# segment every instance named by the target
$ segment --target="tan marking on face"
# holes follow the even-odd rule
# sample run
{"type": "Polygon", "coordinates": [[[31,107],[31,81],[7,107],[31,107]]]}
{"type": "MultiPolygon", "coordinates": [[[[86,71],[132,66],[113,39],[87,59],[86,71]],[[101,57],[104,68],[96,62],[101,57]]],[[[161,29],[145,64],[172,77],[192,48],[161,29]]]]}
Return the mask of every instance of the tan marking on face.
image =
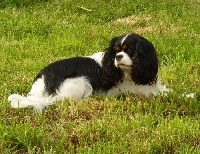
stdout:
{"type": "Polygon", "coordinates": [[[123,50],[126,50],[127,49],[127,45],[125,43],[122,47],[123,50]]]}

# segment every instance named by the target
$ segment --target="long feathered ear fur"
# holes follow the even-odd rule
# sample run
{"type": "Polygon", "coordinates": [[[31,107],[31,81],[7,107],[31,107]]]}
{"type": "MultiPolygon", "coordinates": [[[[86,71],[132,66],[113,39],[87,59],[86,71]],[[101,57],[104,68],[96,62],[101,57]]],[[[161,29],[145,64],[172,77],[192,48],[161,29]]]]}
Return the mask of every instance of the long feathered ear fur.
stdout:
{"type": "Polygon", "coordinates": [[[110,89],[112,87],[118,85],[116,84],[123,81],[123,75],[122,71],[119,68],[115,67],[114,62],[116,54],[114,50],[114,46],[116,41],[118,38],[119,37],[116,37],[112,39],[109,46],[105,51],[104,58],[103,56],[102,63],[103,74],[102,77],[102,85],[103,85],[105,89],[110,89]]]}
{"type": "Polygon", "coordinates": [[[155,83],[156,83],[157,79],[158,67],[158,60],[155,48],[154,48],[153,44],[144,38],[143,37],[137,41],[136,44],[136,49],[133,61],[132,73],[131,76],[133,81],[137,84],[148,85],[148,84],[151,85],[155,83]]]}

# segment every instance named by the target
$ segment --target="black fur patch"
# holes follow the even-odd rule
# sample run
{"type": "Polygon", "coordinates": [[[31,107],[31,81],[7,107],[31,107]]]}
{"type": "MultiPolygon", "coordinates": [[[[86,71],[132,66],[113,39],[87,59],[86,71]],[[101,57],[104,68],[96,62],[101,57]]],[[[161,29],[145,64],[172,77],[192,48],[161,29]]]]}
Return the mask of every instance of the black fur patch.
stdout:
{"type": "Polygon", "coordinates": [[[42,75],[44,76],[45,88],[46,92],[50,95],[54,94],[56,93],[56,89],[58,89],[60,85],[64,82],[65,79],[70,78],[78,77],[82,76],[86,77],[92,86],[94,91],[99,90],[103,90],[102,87],[101,83],[102,69],[100,65],[94,60],[88,57],[74,57],[76,58],[71,58],[63,60],[62,60],[52,63],[39,72],[34,81],[38,80],[37,79],[42,77],[42,75]]]}

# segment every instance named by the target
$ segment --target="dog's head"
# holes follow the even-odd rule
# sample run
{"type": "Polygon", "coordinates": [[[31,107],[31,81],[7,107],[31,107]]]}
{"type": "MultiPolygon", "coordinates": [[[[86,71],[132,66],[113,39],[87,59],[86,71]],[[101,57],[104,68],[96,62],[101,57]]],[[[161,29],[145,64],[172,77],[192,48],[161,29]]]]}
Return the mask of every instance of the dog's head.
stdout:
{"type": "Polygon", "coordinates": [[[128,34],[113,38],[111,41],[109,46],[106,50],[102,62],[103,71],[104,71],[102,80],[105,80],[105,84],[112,84],[115,86],[118,82],[123,81],[123,77],[125,73],[130,73],[131,77],[132,80],[137,84],[146,85],[150,84],[149,85],[153,84],[157,81],[158,63],[158,59],[156,53],[156,51],[153,45],[153,44],[143,37],[136,34],[130,33],[132,34],[128,34]]]}

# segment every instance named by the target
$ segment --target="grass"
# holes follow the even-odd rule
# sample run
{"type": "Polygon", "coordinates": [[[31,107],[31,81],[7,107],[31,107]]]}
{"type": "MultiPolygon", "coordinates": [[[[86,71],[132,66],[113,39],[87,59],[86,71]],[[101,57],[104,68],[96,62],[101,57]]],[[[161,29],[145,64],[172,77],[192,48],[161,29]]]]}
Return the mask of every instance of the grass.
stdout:
{"type": "Polygon", "coordinates": [[[108,0],[104,1],[92,0],[85,1],[59,0],[54,1],[48,0],[39,1],[23,0],[4,0],[0,4],[0,74],[0,153],[79,153],[192,153],[200,153],[200,39],[199,28],[200,4],[198,0],[186,0],[146,1],[120,0],[122,1],[108,0]],[[68,101],[59,102],[45,110],[42,114],[38,115],[31,109],[11,109],[6,97],[13,93],[25,94],[29,92],[33,78],[40,69],[52,62],[69,57],[90,55],[106,48],[113,37],[128,32],[135,32],[149,39],[156,47],[160,62],[159,74],[163,83],[175,90],[166,97],[147,98],[135,95],[124,95],[107,98],[96,95],[86,100],[77,103],[68,101]],[[181,94],[195,93],[195,98],[184,98],[181,94]]]}

